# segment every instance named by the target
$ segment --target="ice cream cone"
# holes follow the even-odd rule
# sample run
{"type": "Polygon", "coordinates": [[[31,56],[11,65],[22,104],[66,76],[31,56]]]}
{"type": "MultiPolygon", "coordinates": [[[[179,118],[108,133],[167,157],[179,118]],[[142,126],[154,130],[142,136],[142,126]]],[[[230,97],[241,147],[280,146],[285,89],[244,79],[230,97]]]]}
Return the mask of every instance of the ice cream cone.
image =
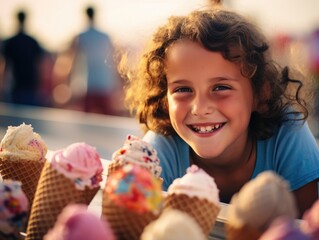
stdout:
{"type": "Polygon", "coordinates": [[[159,216],[151,212],[143,213],[142,214],[134,212],[122,207],[120,207],[114,203],[111,199],[104,195],[102,205],[102,215],[106,217],[118,240],[138,240],[140,237],[146,225],[147,225],[159,216]]]}
{"type": "Polygon", "coordinates": [[[208,235],[215,223],[218,214],[221,208],[219,205],[215,204],[204,199],[200,199],[197,197],[192,197],[185,194],[173,194],[167,195],[164,201],[164,209],[169,208],[177,209],[187,213],[191,215],[198,223],[202,229],[205,235],[209,236],[208,235]]]}
{"type": "Polygon", "coordinates": [[[273,221],[279,217],[285,217],[292,220],[296,217],[297,210],[294,196],[290,190],[289,185],[282,177],[271,171],[264,171],[255,178],[244,185],[239,192],[233,195],[227,212],[227,218],[226,229],[229,229],[227,235],[229,235],[228,239],[246,239],[242,237],[238,237],[240,233],[241,235],[248,234],[252,240],[257,239],[267,230],[273,221]]]}
{"type": "Polygon", "coordinates": [[[258,240],[262,234],[262,232],[257,230],[257,229],[250,228],[246,226],[241,228],[237,228],[231,225],[227,225],[225,226],[226,238],[228,240],[258,240]]]}
{"type": "Polygon", "coordinates": [[[0,172],[3,179],[10,179],[20,181],[22,184],[22,189],[26,195],[29,201],[30,205],[32,204],[34,197],[36,189],[44,163],[43,161],[36,161],[32,160],[22,159],[18,161],[9,159],[10,157],[4,157],[0,159],[0,172]]]}
{"type": "Polygon", "coordinates": [[[43,236],[47,233],[49,229],[53,227],[58,216],[67,205],[72,203],[89,204],[99,189],[99,187],[92,189],[85,188],[85,190],[81,190],[77,189],[72,181],[54,169],[48,161],[44,166],[36,192],[31,212],[27,229],[27,240],[42,240],[43,236]]]}
{"type": "Polygon", "coordinates": [[[118,240],[139,240],[145,226],[158,217],[161,210],[162,202],[162,188],[159,180],[149,171],[137,164],[127,164],[115,172],[108,178],[103,192],[102,203],[102,214],[107,220],[111,226],[118,240]]]}

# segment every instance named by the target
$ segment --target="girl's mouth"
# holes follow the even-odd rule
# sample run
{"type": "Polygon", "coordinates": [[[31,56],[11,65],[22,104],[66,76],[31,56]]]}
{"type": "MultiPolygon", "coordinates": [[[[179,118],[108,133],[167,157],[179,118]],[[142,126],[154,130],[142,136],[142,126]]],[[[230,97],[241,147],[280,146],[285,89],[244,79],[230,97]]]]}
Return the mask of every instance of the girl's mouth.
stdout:
{"type": "Polygon", "coordinates": [[[225,125],[225,123],[217,123],[219,124],[207,125],[204,126],[200,125],[190,125],[190,128],[194,131],[198,133],[211,133],[219,129],[225,125]]]}

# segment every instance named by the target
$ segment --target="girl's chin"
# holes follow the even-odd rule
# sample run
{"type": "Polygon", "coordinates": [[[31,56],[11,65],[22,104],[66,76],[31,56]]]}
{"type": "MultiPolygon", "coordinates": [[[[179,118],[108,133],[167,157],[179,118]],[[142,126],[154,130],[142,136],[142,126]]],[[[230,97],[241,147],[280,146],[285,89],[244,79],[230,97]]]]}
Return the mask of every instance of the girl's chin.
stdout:
{"type": "Polygon", "coordinates": [[[213,154],[210,150],[209,152],[209,148],[202,150],[196,149],[194,151],[197,156],[203,159],[211,159],[216,157],[220,154],[215,153],[217,154],[213,154]]]}

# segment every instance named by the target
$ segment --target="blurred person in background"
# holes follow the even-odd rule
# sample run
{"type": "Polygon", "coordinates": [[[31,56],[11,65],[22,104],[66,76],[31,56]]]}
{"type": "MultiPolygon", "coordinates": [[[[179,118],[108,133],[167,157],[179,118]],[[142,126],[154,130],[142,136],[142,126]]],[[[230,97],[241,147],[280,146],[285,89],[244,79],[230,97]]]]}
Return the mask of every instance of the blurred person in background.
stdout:
{"type": "Polygon", "coordinates": [[[83,98],[83,111],[88,112],[112,115],[120,115],[117,108],[121,105],[118,94],[121,90],[121,82],[118,74],[117,73],[114,57],[114,47],[108,34],[98,30],[95,26],[95,11],[94,7],[90,6],[85,9],[86,16],[88,23],[88,28],[75,37],[71,47],[71,53],[73,57],[71,73],[76,75],[77,70],[84,71],[86,84],[86,89],[83,98]]]}
{"type": "Polygon", "coordinates": [[[16,34],[10,38],[5,40],[3,44],[2,51],[4,62],[4,69],[2,75],[3,80],[2,91],[7,94],[4,97],[4,101],[18,104],[37,105],[41,105],[41,100],[39,96],[39,87],[40,81],[39,77],[40,71],[40,66],[44,51],[36,39],[25,32],[25,24],[27,17],[25,10],[21,10],[16,13],[16,18],[18,25],[18,30],[16,34]]]}

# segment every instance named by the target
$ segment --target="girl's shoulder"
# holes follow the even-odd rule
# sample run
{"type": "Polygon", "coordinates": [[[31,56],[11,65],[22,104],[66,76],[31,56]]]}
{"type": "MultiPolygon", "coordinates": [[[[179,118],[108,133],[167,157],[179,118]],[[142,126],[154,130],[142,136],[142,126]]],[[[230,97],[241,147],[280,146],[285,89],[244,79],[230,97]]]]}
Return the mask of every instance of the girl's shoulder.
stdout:
{"type": "Polygon", "coordinates": [[[255,169],[253,175],[254,177],[264,170],[272,170],[282,176],[289,181],[292,190],[297,189],[307,183],[319,177],[319,148],[316,140],[310,130],[307,122],[303,121],[286,121],[280,125],[273,136],[267,139],[257,141],[257,156],[255,169]]]}
{"type": "Polygon", "coordinates": [[[271,137],[267,139],[258,141],[259,144],[274,144],[278,145],[278,144],[282,145],[287,143],[288,141],[291,145],[291,143],[310,142],[313,144],[317,145],[316,140],[310,129],[307,121],[302,120],[298,120],[294,118],[292,118],[282,122],[271,137]]]}

